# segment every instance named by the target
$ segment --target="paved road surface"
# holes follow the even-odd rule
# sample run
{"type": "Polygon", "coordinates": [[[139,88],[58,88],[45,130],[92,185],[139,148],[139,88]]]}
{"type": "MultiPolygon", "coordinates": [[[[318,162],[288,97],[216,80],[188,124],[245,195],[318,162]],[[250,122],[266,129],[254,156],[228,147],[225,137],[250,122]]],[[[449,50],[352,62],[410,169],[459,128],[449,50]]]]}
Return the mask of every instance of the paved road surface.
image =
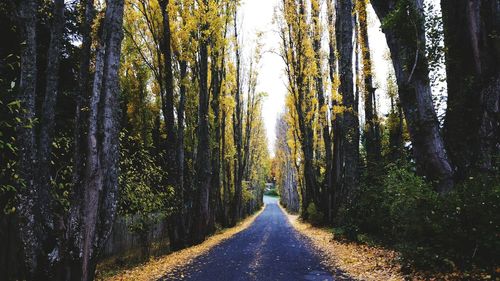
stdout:
{"type": "Polygon", "coordinates": [[[339,271],[332,274],[321,265],[319,258],[314,252],[308,241],[291,226],[282,210],[278,207],[276,198],[265,197],[266,208],[248,228],[237,234],[228,240],[223,242],[212,249],[207,253],[195,259],[193,263],[176,271],[177,280],[170,277],[161,280],[219,281],[284,281],[307,280],[315,281],[332,280],[352,280],[339,271]]]}

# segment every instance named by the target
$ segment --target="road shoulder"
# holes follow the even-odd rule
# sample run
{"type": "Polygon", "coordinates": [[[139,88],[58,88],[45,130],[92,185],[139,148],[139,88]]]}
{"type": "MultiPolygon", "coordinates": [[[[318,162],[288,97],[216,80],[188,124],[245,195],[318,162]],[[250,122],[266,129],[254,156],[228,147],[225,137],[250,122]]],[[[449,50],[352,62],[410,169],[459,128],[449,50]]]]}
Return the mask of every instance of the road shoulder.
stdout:
{"type": "Polygon", "coordinates": [[[308,238],[322,260],[323,265],[330,269],[333,272],[340,270],[353,278],[360,280],[370,280],[377,281],[382,280],[393,281],[406,280],[401,273],[401,265],[397,262],[398,256],[396,252],[381,248],[353,243],[345,243],[334,240],[332,232],[328,229],[314,227],[308,223],[301,221],[297,215],[289,214],[281,205],[280,207],[287,217],[291,225],[300,233],[308,238]]]}
{"type": "Polygon", "coordinates": [[[231,238],[235,235],[248,228],[263,211],[265,209],[265,205],[263,208],[251,216],[241,221],[237,226],[225,229],[207,238],[203,243],[189,247],[185,249],[177,251],[161,257],[155,258],[143,264],[133,268],[121,271],[112,276],[100,279],[100,280],[113,281],[117,281],[132,280],[136,281],[157,280],[175,271],[175,269],[189,265],[194,259],[207,253],[213,248],[223,242],[231,238]]]}

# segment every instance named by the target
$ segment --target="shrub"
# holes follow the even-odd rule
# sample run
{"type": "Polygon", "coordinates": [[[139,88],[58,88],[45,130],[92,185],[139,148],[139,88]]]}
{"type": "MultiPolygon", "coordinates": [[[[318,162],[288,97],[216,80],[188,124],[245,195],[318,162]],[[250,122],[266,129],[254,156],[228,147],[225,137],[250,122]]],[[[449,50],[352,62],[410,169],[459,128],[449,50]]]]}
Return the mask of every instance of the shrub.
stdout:
{"type": "Polygon", "coordinates": [[[406,166],[399,167],[393,166],[388,168],[387,175],[380,186],[366,184],[361,187],[354,205],[345,213],[346,217],[341,225],[337,226],[336,237],[346,238],[366,243],[374,241],[388,245],[401,252],[403,258],[407,265],[427,269],[442,269],[468,268],[472,266],[496,266],[497,254],[500,250],[500,242],[498,238],[500,219],[500,180],[497,175],[471,177],[464,182],[457,185],[451,193],[441,196],[425,180],[414,173],[412,167],[406,166]]]}
{"type": "Polygon", "coordinates": [[[307,212],[308,220],[312,225],[316,226],[321,225],[324,221],[324,214],[320,211],[318,211],[316,206],[315,203],[311,203],[308,205],[307,212]]]}
{"type": "Polygon", "coordinates": [[[273,189],[275,188],[268,190],[264,193],[264,194],[268,196],[279,197],[279,193],[278,193],[277,189],[273,189]]]}

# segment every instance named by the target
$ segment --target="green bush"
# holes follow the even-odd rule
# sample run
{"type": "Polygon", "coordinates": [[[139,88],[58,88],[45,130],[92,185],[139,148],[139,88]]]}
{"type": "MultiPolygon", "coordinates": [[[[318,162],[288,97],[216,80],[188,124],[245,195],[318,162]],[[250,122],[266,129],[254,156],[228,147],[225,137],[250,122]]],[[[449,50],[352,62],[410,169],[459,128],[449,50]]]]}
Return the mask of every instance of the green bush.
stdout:
{"type": "Polygon", "coordinates": [[[401,167],[392,166],[388,168],[387,175],[380,186],[363,185],[357,196],[356,204],[347,211],[345,220],[337,228],[335,236],[370,243],[375,241],[392,247],[401,252],[406,265],[427,269],[445,269],[466,268],[474,266],[495,266],[500,250],[500,242],[497,236],[500,224],[500,180],[498,176],[487,176],[471,177],[464,182],[457,185],[452,193],[441,196],[425,180],[414,173],[412,167],[405,166],[401,167]]]}
{"type": "Polygon", "coordinates": [[[266,191],[265,192],[264,194],[268,196],[279,197],[279,193],[278,193],[277,189],[273,189],[275,188],[271,189],[266,191]]]}
{"type": "Polygon", "coordinates": [[[316,226],[321,225],[324,221],[324,215],[321,211],[317,210],[315,203],[311,203],[308,205],[307,212],[308,220],[312,225],[316,226]]]}

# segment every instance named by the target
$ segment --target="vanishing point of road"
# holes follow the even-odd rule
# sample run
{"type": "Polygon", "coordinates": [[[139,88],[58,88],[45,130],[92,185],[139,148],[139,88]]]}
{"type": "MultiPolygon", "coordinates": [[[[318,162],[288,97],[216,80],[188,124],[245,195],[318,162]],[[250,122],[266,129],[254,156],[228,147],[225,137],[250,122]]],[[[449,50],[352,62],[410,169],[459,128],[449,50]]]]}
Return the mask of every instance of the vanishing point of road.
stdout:
{"type": "Polygon", "coordinates": [[[340,271],[331,272],[321,265],[321,260],[306,238],[297,232],[290,224],[286,216],[277,204],[277,199],[269,197],[264,197],[265,209],[249,227],[200,256],[186,266],[179,268],[172,274],[160,280],[219,281],[284,281],[307,280],[315,281],[346,280],[353,280],[340,271]]]}

